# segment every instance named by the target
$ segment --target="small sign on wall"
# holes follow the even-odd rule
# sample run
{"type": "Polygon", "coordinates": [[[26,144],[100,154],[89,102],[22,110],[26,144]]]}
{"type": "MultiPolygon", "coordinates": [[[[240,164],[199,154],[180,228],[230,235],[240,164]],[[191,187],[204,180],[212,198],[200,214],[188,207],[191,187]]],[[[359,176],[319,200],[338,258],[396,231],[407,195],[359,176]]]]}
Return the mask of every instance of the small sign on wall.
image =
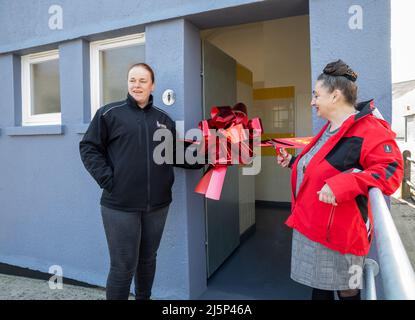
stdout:
{"type": "Polygon", "coordinates": [[[173,90],[169,89],[168,89],[166,90],[165,90],[162,96],[163,103],[168,106],[174,105],[176,97],[175,96],[175,92],[173,90]]]}

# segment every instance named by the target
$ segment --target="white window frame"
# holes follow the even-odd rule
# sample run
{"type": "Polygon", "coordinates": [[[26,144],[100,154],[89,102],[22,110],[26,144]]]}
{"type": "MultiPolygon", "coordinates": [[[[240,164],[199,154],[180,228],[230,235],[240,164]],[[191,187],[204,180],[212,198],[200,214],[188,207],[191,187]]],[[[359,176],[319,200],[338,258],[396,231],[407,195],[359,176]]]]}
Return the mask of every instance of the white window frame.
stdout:
{"type": "MultiPolygon", "coordinates": [[[[100,51],[101,51],[113,48],[117,48],[126,47],[139,44],[145,44],[145,33],[139,33],[126,36],[91,42],[90,45],[90,76],[91,112],[91,119],[93,118],[97,110],[101,107],[101,103],[100,99],[101,95],[101,86],[100,82],[101,74],[100,55],[100,51]]],[[[126,83],[127,86],[127,80],[126,83]]]]}
{"type": "Polygon", "coordinates": [[[32,115],[32,103],[31,80],[31,65],[34,64],[54,60],[59,60],[59,50],[53,50],[49,51],[42,52],[26,55],[21,57],[21,69],[22,101],[22,126],[39,125],[52,125],[61,124],[61,112],[57,113],[51,113],[36,115],[32,115]]]}

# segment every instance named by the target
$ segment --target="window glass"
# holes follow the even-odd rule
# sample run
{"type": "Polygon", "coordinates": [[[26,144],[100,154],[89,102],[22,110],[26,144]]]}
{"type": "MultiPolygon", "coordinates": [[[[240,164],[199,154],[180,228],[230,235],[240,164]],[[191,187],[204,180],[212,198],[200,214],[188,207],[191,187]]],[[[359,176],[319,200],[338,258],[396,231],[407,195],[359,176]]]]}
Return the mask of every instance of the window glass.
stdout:
{"type": "Polygon", "coordinates": [[[145,61],[145,48],[144,44],[140,44],[127,47],[113,48],[100,51],[101,80],[100,78],[101,86],[101,105],[109,104],[108,103],[125,99],[127,92],[127,73],[130,66],[136,63],[145,61]]]}
{"type": "Polygon", "coordinates": [[[30,72],[31,78],[30,84],[31,86],[31,115],[36,115],[52,113],[61,113],[60,100],[59,64],[59,60],[55,59],[53,60],[46,61],[39,63],[35,63],[31,64],[30,72]]]}

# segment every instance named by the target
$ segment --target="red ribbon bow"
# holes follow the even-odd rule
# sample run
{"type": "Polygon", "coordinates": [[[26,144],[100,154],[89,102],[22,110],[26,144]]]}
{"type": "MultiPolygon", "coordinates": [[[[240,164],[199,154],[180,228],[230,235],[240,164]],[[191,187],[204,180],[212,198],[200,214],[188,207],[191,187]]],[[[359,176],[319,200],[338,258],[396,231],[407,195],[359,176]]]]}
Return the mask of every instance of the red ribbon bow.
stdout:
{"type": "Polygon", "coordinates": [[[246,106],[240,103],[231,108],[230,106],[213,107],[211,111],[211,119],[201,121],[198,126],[202,131],[203,139],[201,145],[201,152],[205,154],[208,158],[210,163],[209,167],[195,189],[196,192],[203,194],[209,199],[219,200],[221,193],[228,166],[234,164],[249,164],[254,155],[253,148],[253,144],[254,138],[260,137],[263,131],[261,120],[257,118],[249,120],[245,110],[246,106]]]}

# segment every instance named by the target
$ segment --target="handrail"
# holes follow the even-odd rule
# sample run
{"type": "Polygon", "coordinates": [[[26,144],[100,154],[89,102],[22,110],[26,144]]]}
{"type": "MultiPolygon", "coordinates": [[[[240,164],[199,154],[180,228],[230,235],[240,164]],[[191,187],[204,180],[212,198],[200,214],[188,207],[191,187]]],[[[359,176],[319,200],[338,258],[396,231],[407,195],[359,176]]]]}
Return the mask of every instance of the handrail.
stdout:
{"type": "Polygon", "coordinates": [[[377,294],[376,290],[375,277],[378,275],[379,271],[379,267],[376,261],[366,257],[364,266],[365,284],[365,295],[366,300],[377,300],[377,294]]]}
{"type": "Polygon", "coordinates": [[[389,300],[415,300],[415,274],[401,240],[383,195],[381,191],[377,188],[371,188],[369,192],[369,197],[373,215],[375,236],[377,248],[380,270],[383,283],[384,297],[389,300]]]}

